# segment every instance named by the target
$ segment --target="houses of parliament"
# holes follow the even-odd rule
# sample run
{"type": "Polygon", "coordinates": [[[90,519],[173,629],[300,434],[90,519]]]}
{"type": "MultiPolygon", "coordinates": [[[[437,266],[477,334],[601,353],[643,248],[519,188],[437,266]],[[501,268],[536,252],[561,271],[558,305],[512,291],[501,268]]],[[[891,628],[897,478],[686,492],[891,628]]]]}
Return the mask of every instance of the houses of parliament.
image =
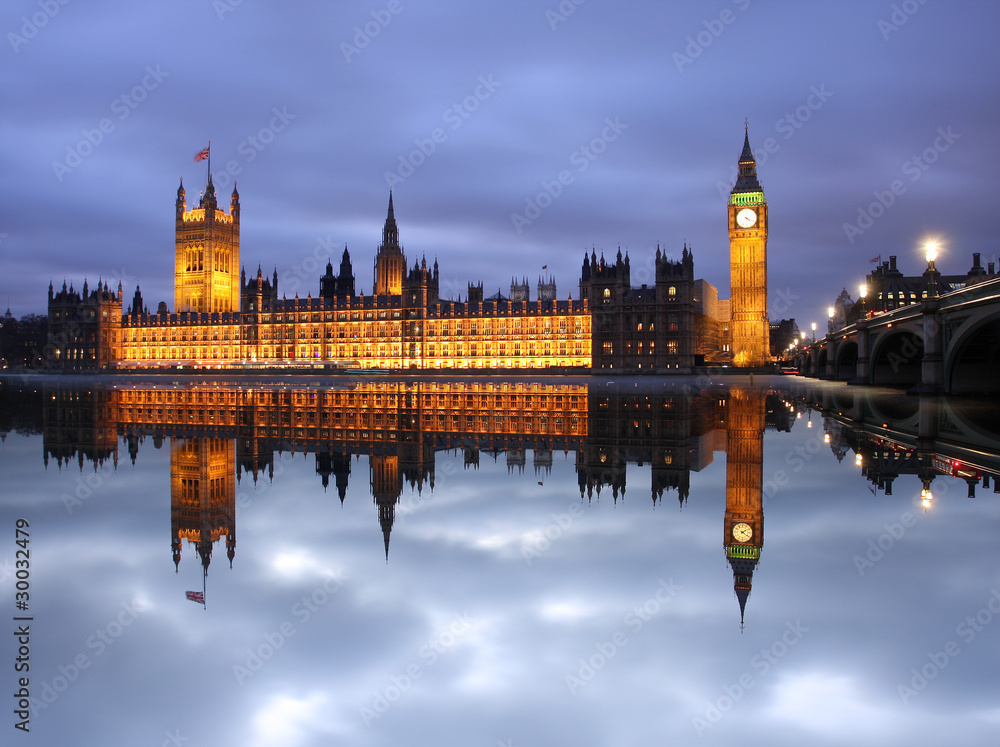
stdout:
{"type": "Polygon", "coordinates": [[[539,280],[534,301],[527,280],[511,282],[509,296],[484,297],[483,283],[469,283],[466,300],[440,298],[439,264],[406,259],[390,195],[381,240],[375,255],[373,292],[367,295],[358,289],[351,256],[346,246],[336,271],[330,260],[315,293],[289,299],[280,295],[277,271],[267,278],[259,268],[249,276],[240,264],[240,196],[234,184],[228,213],[221,205],[210,175],[196,207],[188,208],[183,181],[176,193],[174,311],[164,301],[150,311],[138,286],[129,305],[120,284],[116,290],[100,280],[95,287],[48,289],[48,361],[55,370],[186,368],[246,369],[253,368],[428,370],[562,370],[685,372],[700,364],[762,365],[769,362],[766,265],[767,207],[747,133],[728,207],[731,256],[731,301],[721,300],[712,284],[694,277],[693,255],[686,245],[676,261],[657,248],[652,265],[653,285],[632,286],[630,257],[619,250],[613,259],[585,252],[576,296],[558,300],[555,279],[539,280]]]}

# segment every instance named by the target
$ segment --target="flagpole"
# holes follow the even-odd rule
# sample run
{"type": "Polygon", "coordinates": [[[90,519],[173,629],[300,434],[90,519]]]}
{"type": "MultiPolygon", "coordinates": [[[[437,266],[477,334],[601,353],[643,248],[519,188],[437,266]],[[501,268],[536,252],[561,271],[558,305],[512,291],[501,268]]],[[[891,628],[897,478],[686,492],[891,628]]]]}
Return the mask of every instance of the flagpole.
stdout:
{"type": "Polygon", "coordinates": [[[211,154],[210,149],[211,141],[208,141],[208,155],[207,159],[208,173],[208,180],[211,181],[211,154]]]}
{"type": "Polygon", "coordinates": [[[202,597],[203,601],[203,609],[207,611],[207,597],[206,593],[207,589],[207,567],[203,571],[203,593],[202,597]]]}

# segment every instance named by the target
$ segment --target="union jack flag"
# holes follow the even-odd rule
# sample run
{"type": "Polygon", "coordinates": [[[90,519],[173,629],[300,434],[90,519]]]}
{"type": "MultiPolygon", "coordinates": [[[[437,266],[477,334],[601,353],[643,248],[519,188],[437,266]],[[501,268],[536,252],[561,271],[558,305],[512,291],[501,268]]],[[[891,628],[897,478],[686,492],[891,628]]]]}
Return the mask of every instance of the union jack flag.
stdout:
{"type": "Polygon", "coordinates": [[[210,154],[210,147],[207,147],[198,152],[194,158],[194,161],[197,162],[208,159],[210,154]]]}
{"type": "Polygon", "coordinates": [[[205,604],[205,597],[204,592],[192,591],[187,591],[186,594],[187,599],[198,603],[205,604]]]}

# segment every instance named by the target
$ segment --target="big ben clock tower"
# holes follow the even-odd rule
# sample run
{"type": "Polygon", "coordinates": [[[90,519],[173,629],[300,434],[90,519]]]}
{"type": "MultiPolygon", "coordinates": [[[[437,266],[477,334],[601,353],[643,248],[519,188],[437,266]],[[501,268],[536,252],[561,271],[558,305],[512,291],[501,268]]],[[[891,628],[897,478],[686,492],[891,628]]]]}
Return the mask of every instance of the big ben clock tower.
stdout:
{"type": "Polygon", "coordinates": [[[755,159],[749,143],[747,128],[743,149],[739,159],[739,174],[730,196],[728,208],[731,257],[731,326],[733,361],[736,366],[748,367],[765,365],[770,362],[769,343],[769,325],[767,311],[767,260],[766,251],[768,227],[767,203],[757,176],[755,159]]]}

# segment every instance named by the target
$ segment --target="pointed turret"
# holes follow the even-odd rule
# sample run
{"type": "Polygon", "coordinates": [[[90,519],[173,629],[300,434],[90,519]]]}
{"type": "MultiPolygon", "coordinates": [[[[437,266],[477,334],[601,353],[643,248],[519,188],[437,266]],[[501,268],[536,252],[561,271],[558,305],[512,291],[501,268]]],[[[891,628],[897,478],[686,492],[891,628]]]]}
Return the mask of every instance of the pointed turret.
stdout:
{"type": "Polygon", "coordinates": [[[399,247],[399,242],[398,227],[394,215],[393,199],[391,189],[390,191],[388,209],[383,231],[383,238],[382,242],[384,247],[399,247]]]}
{"type": "Polygon", "coordinates": [[[238,221],[240,212],[239,194],[236,187],[236,183],[235,180],[231,196],[230,215],[233,217],[234,221],[238,221]]]}
{"type": "Polygon", "coordinates": [[[739,168],[737,181],[731,193],[755,192],[759,192],[763,190],[757,178],[755,157],[749,143],[748,132],[748,126],[747,126],[743,148],[738,162],[739,168]]]}
{"type": "Polygon", "coordinates": [[[180,220],[186,210],[186,195],[182,177],[177,192],[176,207],[177,219],[180,220]]]}
{"type": "Polygon", "coordinates": [[[137,284],[132,305],[132,314],[137,315],[141,314],[143,309],[143,300],[141,294],[140,288],[137,284]]]}

